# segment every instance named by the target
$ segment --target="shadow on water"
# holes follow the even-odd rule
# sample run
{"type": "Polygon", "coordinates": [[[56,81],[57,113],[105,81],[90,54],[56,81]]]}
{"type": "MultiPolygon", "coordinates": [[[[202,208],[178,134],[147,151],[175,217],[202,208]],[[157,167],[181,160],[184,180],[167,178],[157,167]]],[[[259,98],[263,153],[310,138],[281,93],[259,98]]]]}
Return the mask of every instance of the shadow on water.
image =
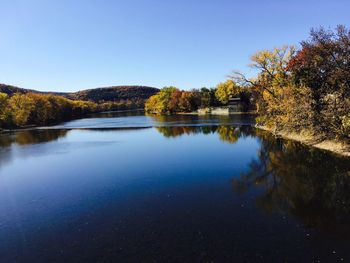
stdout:
{"type": "Polygon", "coordinates": [[[66,137],[68,130],[25,130],[27,131],[14,132],[16,133],[9,134],[5,134],[1,136],[0,137],[0,147],[4,148],[9,147],[13,144],[23,145],[27,145],[43,143],[53,141],[55,141],[62,137],[66,137]]]}
{"type": "Polygon", "coordinates": [[[250,162],[248,171],[232,179],[233,192],[240,194],[245,194],[252,190],[258,192],[255,202],[257,207],[268,213],[276,213],[296,217],[305,227],[319,227],[325,229],[333,229],[333,232],[338,229],[346,229],[346,233],[334,233],[341,236],[350,235],[350,162],[348,158],[343,158],[324,151],[312,148],[297,142],[276,138],[267,132],[256,129],[250,126],[208,126],[198,127],[188,126],[182,127],[155,127],[166,138],[172,138],[184,135],[197,134],[217,134],[221,141],[233,144],[237,142],[240,138],[249,136],[257,138],[260,142],[260,148],[255,159],[250,162]]]}
{"type": "Polygon", "coordinates": [[[25,131],[15,132],[13,133],[0,135],[0,167],[5,164],[11,162],[12,158],[12,152],[13,150],[12,145],[16,145],[23,146],[44,143],[58,140],[58,139],[66,136],[69,130],[27,130],[25,131]]]}
{"type": "Polygon", "coordinates": [[[257,155],[257,159],[251,161],[248,171],[241,174],[238,178],[234,178],[232,181],[233,188],[236,193],[246,193],[253,190],[259,190],[260,192],[255,201],[257,206],[267,213],[277,213],[284,214],[295,217],[306,227],[317,227],[339,237],[349,236],[350,232],[350,163],[349,159],[340,157],[326,152],[308,147],[296,142],[274,138],[271,134],[256,129],[255,134],[261,141],[260,148],[257,155]]]}
{"type": "Polygon", "coordinates": [[[91,118],[110,118],[123,117],[127,117],[144,115],[144,110],[140,109],[141,110],[134,110],[116,111],[108,111],[99,113],[91,114],[88,116],[86,117],[91,118]]]}

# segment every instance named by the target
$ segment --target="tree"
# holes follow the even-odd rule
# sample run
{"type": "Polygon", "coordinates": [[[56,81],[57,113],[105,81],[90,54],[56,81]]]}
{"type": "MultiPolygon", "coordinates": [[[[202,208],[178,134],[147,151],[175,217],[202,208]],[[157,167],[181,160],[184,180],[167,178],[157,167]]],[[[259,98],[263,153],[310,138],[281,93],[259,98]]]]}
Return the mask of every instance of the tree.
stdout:
{"type": "Polygon", "coordinates": [[[9,106],[11,110],[12,117],[13,123],[17,126],[22,126],[28,124],[29,117],[34,107],[34,103],[33,99],[24,94],[14,94],[9,100],[9,106]]]}
{"type": "Polygon", "coordinates": [[[31,123],[42,125],[48,124],[53,118],[53,110],[54,110],[49,100],[49,97],[46,95],[30,93],[25,96],[27,96],[33,100],[33,107],[28,121],[31,123]]]}
{"type": "Polygon", "coordinates": [[[259,91],[260,93],[264,92],[277,99],[279,93],[281,89],[289,83],[288,73],[286,69],[289,62],[295,53],[295,47],[286,45],[280,48],[275,48],[271,50],[267,50],[267,49],[256,52],[251,58],[252,63],[248,66],[258,71],[257,77],[249,79],[243,74],[238,71],[234,71],[229,77],[239,85],[243,87],[253,87],[259,91]]]}
{"type": "Polygon", "coordinates": [[[189,112],[197,109],[199,104],[198,99],[198,92],[192,91],[181,91],[174,87],[166,87],[161,89],[159,93],[150,97],[146,102],[145,107],[145,111],[149,113],[164,114],[170,114],[178,112],[189,112]]]}
{"type": "Polygon", "coordinates": [[[151,96],[146,102],[145,105],[145,111],[148,113],[154,113],[158,112],[156,110],[156,106],[158,102],[158,96],[156,95],[151,96]]]}
{"type": "Polygon", "coordinates": [[[310,39],[302,42],[302,47],[291,60],[288,64],[288,69],[292,74],[296,85],[304,85],[310,88],[312,103],[312,112],[313,110],[312,120],[313,126],[317,131],[336,136],[344,136],[350,138],[350,127],[347,121],[350,117],[349,109],[350,105],[350,31],[343,26],[338,26],[335,32],[321,28],[311,30],[310,39]]]}
{"type": "Polygon", "coordinates": [[[145,105],[145,108],[146,112],[151,113],[156,113],[163,114],[172,113],[175,109],[171,108],[168,107],[174,105],[170,103],[173,93],[178,90],[176,87],[170,86],[169,87],[165,87],[159,91],[156,95],[151,96],[147,101],[145,105]]]}
{"type": "Polygon", "coordinates": [[[226,82],[220,83],[217,86],[217,88],[215,94],[217,99],[224,104],[227,104],[230,97],[234,96],[239,94],[240,90],[239,88],[233,80],[227,80],[226,82]]]}
{"type": "Polygon", "coordinates": [[[181,92],[181,96],[179,99],[179,110],[183,112],[190,112],[197,109],[195,94],[193,92],[183,91],[181,92]]]}
{"type": "MultiPolygon", "coordinates": [[[[232,80],[242,87],[249,88],[254,95],[257,111],[259,115],[257,119],[258,123],[274,129],[281,129],[284,125],[285,107],[282,107],[283,104],[288,103],[290,97],[288,97],[286,91],[288,87],[291,89],[291,78],[286,68],[295,51],[294,46],[283,46],[283,47],[270,50],[260,50],[251,57],[252,62],[249,66],[258,71],[258,75],[254,78],[249,79],[243,74],[236,71],[230,77],[232,80]]],[[[293,95],[293,93],[288,93],[288,95],[293,95]]]]}
{"type": "Polygon", "coordinates": [[[0,126],[3,127],[7,125],[9,120],[9,115],[10,113],[8,109],[8,95],[4,93],[0,93],[0,126]]]}
{"type": "Polygon", "coordinates": [[[199,92],[200,92],[200,104],[201,108],[206,108],[211,106],[209,105],[213,105],[212,104],[211,90],[205,87],[204,87],[202,88],[201,88],[199,92]]]}
{"type": "Polygon", "coordinates": [[[180,109],[179,105],[182,94],[182,92],[180,90],[176,89],[171,95],[168,105],[168,108],[169,112],[176,112],[180,110],[180,109]]]}

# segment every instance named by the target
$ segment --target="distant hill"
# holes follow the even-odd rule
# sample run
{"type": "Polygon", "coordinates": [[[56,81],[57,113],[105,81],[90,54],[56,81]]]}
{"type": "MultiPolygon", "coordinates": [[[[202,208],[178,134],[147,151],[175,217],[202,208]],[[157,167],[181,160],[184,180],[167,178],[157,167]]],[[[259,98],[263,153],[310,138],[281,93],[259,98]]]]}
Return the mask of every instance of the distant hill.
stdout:
{"type": "Polygon", "coordinates": [[[5,93],[11,96],[12,95],[15,93],[29,93],[27,92],[41,93],[41,92],[33,90],[25,89],[14,86],[4,84],[0,84],[0,91],[1,93],[5,93]]]}
{"type": "Polygon", "coordinates": [[[5,93],[11,96],[15,93],[28,93],[28,92],[44,94],[51,94],[65,97],[74,100],[82,100],[98,102],[107,101],[133,100],[145,100],[159,91],[159,89],[151,87],[143,86],[118,86],[106,87],[91,89],[82,90],[77,92],[68,93],[62,92],[43,92],[34,90],[26,89],[4,84],[0,84],[0,92],[5,93]]]}
{"type": "Polygon", "coordinates": [[[160,89],[150,87],[142,86],[113,86],[111,87],[98,88],[92,89],[84,90],[73,93],[69,93],[68,98],[75,100],[86,100],[98,102],[103,101],[114,101],[132,99],[139,99],[144,100],[157,93],[160,89]]]}

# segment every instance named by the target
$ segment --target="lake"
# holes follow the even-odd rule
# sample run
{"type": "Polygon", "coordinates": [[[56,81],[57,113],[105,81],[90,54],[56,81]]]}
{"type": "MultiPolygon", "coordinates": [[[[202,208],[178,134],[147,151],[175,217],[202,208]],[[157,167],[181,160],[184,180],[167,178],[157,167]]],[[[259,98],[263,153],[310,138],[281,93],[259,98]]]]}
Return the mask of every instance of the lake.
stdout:
{"type": "Polygon", "coordinates": [[[0,262],[285,262],[333,262],[350,261],[350,160],[291,141],[276,138],[267,132],[253,128],[254,118],[242,115],[224,116],[202,116],[190,115],[168,116],[145,116],[140,113],[106,113],[49,127],[1,135],[0,143],[0,262]]]}

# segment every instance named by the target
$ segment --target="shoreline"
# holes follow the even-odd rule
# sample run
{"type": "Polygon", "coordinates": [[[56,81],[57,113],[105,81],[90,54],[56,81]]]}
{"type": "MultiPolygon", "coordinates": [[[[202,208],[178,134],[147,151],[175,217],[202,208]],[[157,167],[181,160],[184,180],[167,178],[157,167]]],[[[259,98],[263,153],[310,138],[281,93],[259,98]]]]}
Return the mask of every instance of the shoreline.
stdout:
{"type": "Polygon", "coordinates": [[[107,111],[98,112],[86,114],[78,117],[74,117],[64,120],[58,122],[54,122],[50,124],[46,125],[35,125],[33,124],[20,127],[4,129],[0,128],[0,135],[2,134],[6,134],[14,132],[25,131],[29,130],[42,129],[50,128],[63,123],[75,120],[83,119],[89,117],[100,114],[113,113],[133,112],[140,112],[145,110],[143,109],[134,109],[129,110],[125,110],[107,111]]]}
{"type": "MultiPolygon", "coordinates": [[[[178,112],[174,114],[177,115],[198,115],[202,116],[206,115],[217,116],[222,116],[239,115],[257,115],[257,113],[255,112],[234,112],[218,114],[212,113],[203,113],[196,111],[192,112],[178,112]]],[[[172,115],[171,113],[170,115],[172,115]]]]}
{"type": "MultiPolygon", "coordinates": [[[[275,132],[271,129],[265,126],[254,124],[250,124],[255,128],[266,131],[274,135],[278,136],[282,138],[299,142],[308,146],[323,150],[345,157],[350,158],[350,144],[333,140],[324,140],[316,136],[298,133],[293,132],[289,132],[283,131],[275,132]]],[[[22,131],[30,130],[34,130],[49,129],[57,124],[47,126],[43,126],[29,125],[24,127],[12,129],[0,129],[0,135],[5,134],[22,131]]],[[[201,114],[197,112],[190,112],[186,113],[182,112],[175,115],[217,115],[215,114],[201,114]]],[[[242,113],[228,114],[226,116],[233,115],[254,115],[257,113],[249,112],[242,113]]],[[[137,111],[141,110],[122,110],[120,111],[114,111],[94,113],[95,114],[103,113],[137,111]]],[[[71,120],[80,119],[93,114],[89,114],[78,118],[71,119],[71,120]]]]}
{"type": "Polygon", "coordinates": [[[350,157],[350,144],[346,144],[338,141],[332,140],[322,140],[316,137],[317,136],[308,135],[304,135],[299,133],[287,132],[274,132],[269,128],[265,126],[255,125],[255,127],[262,130],[267,131],[284,139],[293,140],[299,142],[308,146],[334,153],[335,154],[345,157],[350,157]]]}

